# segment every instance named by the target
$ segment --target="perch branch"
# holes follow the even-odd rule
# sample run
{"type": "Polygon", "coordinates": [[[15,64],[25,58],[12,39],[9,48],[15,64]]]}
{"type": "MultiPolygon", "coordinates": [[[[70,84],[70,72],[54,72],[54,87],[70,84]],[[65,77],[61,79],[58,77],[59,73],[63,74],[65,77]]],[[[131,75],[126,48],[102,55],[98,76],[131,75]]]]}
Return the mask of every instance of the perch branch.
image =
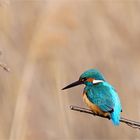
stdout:
{"type": "MultiPolygon", "coordinates": [[[[111,119],[109,117],[101,116],[103,115],[96,114],[89,109],[83,108],[76,106],[71,105],[70,108],[72,110],[85,113],[100,117],[108,119],[111,119]]],[[[133,121],[128,119],[126,119],[122,117],[121,116],[120,122],[123,123],[124,123],[133,128],[140,129],[140,122],[133,121]]]]}

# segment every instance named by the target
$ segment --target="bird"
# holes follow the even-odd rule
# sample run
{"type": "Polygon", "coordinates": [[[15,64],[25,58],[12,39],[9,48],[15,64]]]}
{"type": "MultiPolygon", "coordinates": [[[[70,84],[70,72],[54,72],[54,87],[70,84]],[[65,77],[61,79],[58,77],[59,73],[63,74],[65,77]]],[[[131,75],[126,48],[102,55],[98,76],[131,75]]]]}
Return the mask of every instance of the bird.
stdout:
{"type": "Polygon", "coordinates": [[[113,86],[108,82],[106,80],[102,73],[97,69],[89,69],[81,74],[80,78],[75,82],[72,83],[68,85],[61,90],[63,90],[77,86],[83,84],[85,85],[85,89],[84,87],[82,98],[83,96],[83,100],[94,114],[101,116],[103,116],[112,120],[112,123],[116,126],[118,126],[120,123],[122,108],[121,104],[120,99],[117,92],[113,86]]]}

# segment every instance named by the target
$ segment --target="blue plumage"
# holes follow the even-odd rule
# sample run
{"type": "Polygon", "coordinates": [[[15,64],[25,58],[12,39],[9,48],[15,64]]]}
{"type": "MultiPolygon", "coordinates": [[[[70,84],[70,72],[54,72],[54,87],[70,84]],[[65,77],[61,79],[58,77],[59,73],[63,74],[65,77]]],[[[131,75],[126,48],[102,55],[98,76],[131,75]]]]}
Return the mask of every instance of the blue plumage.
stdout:
{"type": "Polygon", "coordinates": [[[99,70],[95,69],[90,69],[86,71],[80,76],[80,80],[81,79],[86,77],[87,78],[92,78],[105,81],[105,79],[103,75],[99,70]]]}
{"type": "Polygon", "coordinates": [[[122,109],[121,105],[120,100],[116,91],[105,79],[102,73],[96,69],[91,69],[86,71],[80,76],[79,80],[63,88],[63,90],[66,89],[82,84],[85,84],[86,86],[84,89],[83,95],[83,99],[85,102],[90,108],[94,113],[100,114],[106,117],[107,116],[109,115],[114,125],[119,125],[120,121],[120,114],[122,109]]]}
{"type": "Polygon", "coordinates": [[[109,112],[113,123],[115,124],[113,125],[119,125],[120,121],[120,113],[122,109],[121,105],[120,100],[116,91],[105,79],[101,73],[98,70],[92,69],[83,73],[80,77],[81,79],[85,77],[88,78],[93,78],[97,80],[101,80],[103,81],[96,84],[90,83],[92,82],[85,81],[85,84],[86,86],[84,90],[87,94],[88,99],[94,104],[98,106],[101,110],[105,112],[109,112]]]}
{"type": "Polygon", "coordinates": [[[119,98],[116,92],[112,87],[111,85],[106,82],[103,82],[96,85],[92,86],[87,86],[86,85],[85,90],[87,94],[88,99],[93,103],[98,106],[101,110],[105,112],[109,112],[112,120],[115,125],[118,125],[119,123],[120,118],[121,106],[119,98]]]}

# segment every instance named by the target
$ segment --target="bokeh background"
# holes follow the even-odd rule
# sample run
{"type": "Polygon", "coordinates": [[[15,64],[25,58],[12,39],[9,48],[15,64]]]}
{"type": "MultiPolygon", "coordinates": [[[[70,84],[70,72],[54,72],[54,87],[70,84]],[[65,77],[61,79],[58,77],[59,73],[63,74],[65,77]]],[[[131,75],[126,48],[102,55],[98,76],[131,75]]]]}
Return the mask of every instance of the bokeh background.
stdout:
{"type": "Polygon", "coordinates": [[[97,68],[104,74],[106,78],[117,90],[121,99],[123,109],[122,116],[133,120],[140,121],[140,0],[118,0],[114,1],[110,0],[23,0],[0,0],[0,51],[3,53],[0,56],[0,61],[6,64],[12,71],[8,73],[0,69],[0,140],[92,140],[140,140],[140,131],[129,127],[123,123],[118,127],[114,127],[110,121],[82,113],[71,111],[69,105],[77,105],[82,107],[86,107],[82,100],[82,92],[84,87],[82,86],[65,91],[60,91],[64,86],[78,79],[80,74],[84,71],[91,68],[97,68]]]}

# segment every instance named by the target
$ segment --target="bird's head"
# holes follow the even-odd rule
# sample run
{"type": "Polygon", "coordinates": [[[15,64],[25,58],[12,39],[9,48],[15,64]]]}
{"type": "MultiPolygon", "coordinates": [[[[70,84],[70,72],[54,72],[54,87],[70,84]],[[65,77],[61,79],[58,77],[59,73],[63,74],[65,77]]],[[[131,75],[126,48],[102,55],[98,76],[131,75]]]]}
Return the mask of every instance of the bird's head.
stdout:
{"type": "Polygon", "coordinates": [[[93,85],[99,83],[106,81],[105,80],[104,76],[102,74],[99,70],[95,69],[92,69],[88,70],[81,74],[81,75],[78,81],[72,83],[62,89],[63,90],[74,87],[75,86],[82,85],[80,84],[85,84],[87,86],[93,85]]]}

